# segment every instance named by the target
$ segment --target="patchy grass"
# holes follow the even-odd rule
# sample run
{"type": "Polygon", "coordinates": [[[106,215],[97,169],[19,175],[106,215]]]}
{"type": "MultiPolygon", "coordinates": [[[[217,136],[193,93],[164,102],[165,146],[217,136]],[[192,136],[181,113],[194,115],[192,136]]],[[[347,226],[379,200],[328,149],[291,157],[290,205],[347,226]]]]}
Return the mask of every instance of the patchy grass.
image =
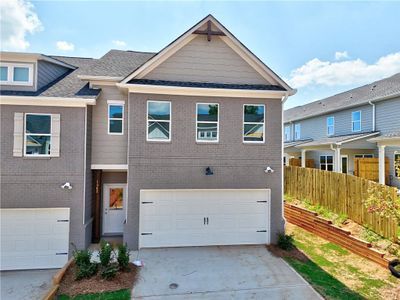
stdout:
{"type": "Polygon", "coordinates": [[[58,300],[130,300],[131,298],[131,293],[129,289],[124,289],[117,291],[100,293],[92,294],[78,295],[74,297],[71,297],[66,295],[62,295],[58,296],[58,300]]]}
{"type": "Polygon", "coordinates": [[[301,251],[309,260],[299,261],[296,257],[286,256],[285,260],[311,284],[321,295],[327,299],[396,299],[400,293],[400,280],[391,275],[388,269],[385,269],[370,261],[354,254],[347,250],[333,243],[327,241],[304,230],[294,225],[288,224],[287,229],[287,234],[292,234],[294,238],[294,246],[301,251]]]}

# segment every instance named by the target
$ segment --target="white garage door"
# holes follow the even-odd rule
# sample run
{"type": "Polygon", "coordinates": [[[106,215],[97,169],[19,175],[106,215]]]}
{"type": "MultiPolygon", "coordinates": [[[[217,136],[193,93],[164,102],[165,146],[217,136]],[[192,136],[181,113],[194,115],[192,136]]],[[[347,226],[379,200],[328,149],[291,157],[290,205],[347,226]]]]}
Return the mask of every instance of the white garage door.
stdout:
{"type": "Polygon", "coordinates": [[[202,190],[140,190],[140,220],[139,247],[163,247],[248,244],[268,244],[270,240],[269,228],[270,194],[270,189],[244,190],[213,190],[206,189],[202,190]]]}
{"type": "Polygon", "coordinates": [[[41,208],[39,209],[1,209],[1,261],[0,270],[33,269],[60,268],[68,261],[70,208],[41,208]]]}

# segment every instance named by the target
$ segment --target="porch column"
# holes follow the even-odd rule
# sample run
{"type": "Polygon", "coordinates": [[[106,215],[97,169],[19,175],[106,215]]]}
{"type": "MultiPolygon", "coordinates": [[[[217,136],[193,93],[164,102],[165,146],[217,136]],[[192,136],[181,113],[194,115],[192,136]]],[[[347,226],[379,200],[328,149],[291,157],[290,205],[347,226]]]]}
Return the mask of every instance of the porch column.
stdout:
{"type": "Polygon", "coordinates": [[[306,149],[302,149],[301,152],[301,167],[305,168],[306,166],[306,149]]]}
{"type": "Polygon", "coordinates": [[[379,183],[384,185],[385,183],[385,145],[380,145],[378,146],[379,150],[379,183]]]}
{"type": "Polygon", "coordinates": [[[341,149],[338,145],[337,148],[335,150],[335,166],[334,171],[340,173],[341,171],[341,149]]]}

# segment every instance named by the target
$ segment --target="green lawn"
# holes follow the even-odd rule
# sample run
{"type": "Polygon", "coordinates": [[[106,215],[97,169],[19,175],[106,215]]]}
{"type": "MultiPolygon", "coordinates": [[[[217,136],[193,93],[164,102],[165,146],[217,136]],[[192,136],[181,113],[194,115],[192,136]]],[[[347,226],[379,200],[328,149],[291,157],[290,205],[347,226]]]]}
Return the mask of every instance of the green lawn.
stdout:
{"type": "Polygon", "coordinates": [[[61,300],[130,300],[131,298],[131,291],[127,289],[124,289],[117,291],[100,293],[94,294],[78,295],[74,297],[70,297],[66,295],[60,295],[58,299],[61,300]]]}
{"type": "Polygon", "coordinates": [[[391,299],[399,292],[395,290],[400,284],[400,280],[391,275],[389,270],[381,267],[337,245],[316,236],[296,226],[289,224],[287,228],[288,233],[294,235],[294,245],[308,257],[309,261],[304,262],[292,257],[283,258],[324,297],[328,299],[391,299]]]}

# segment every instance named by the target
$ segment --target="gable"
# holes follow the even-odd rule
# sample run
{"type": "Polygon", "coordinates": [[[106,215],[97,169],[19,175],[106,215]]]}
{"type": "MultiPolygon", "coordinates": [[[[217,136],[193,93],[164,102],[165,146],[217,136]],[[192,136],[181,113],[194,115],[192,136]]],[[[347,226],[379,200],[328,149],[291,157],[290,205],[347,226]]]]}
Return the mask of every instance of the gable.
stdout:
{"type": "Polygon", "coordinates": [[[235,84],[273,84],[265,79],[229,46],[218,36],[212,36],[210,43],[207,39],[207,36],[201,35],[197,36],[149,73],[143,79],[156,80],[185,81],[194,82],[205,82],[235,84]]]}

